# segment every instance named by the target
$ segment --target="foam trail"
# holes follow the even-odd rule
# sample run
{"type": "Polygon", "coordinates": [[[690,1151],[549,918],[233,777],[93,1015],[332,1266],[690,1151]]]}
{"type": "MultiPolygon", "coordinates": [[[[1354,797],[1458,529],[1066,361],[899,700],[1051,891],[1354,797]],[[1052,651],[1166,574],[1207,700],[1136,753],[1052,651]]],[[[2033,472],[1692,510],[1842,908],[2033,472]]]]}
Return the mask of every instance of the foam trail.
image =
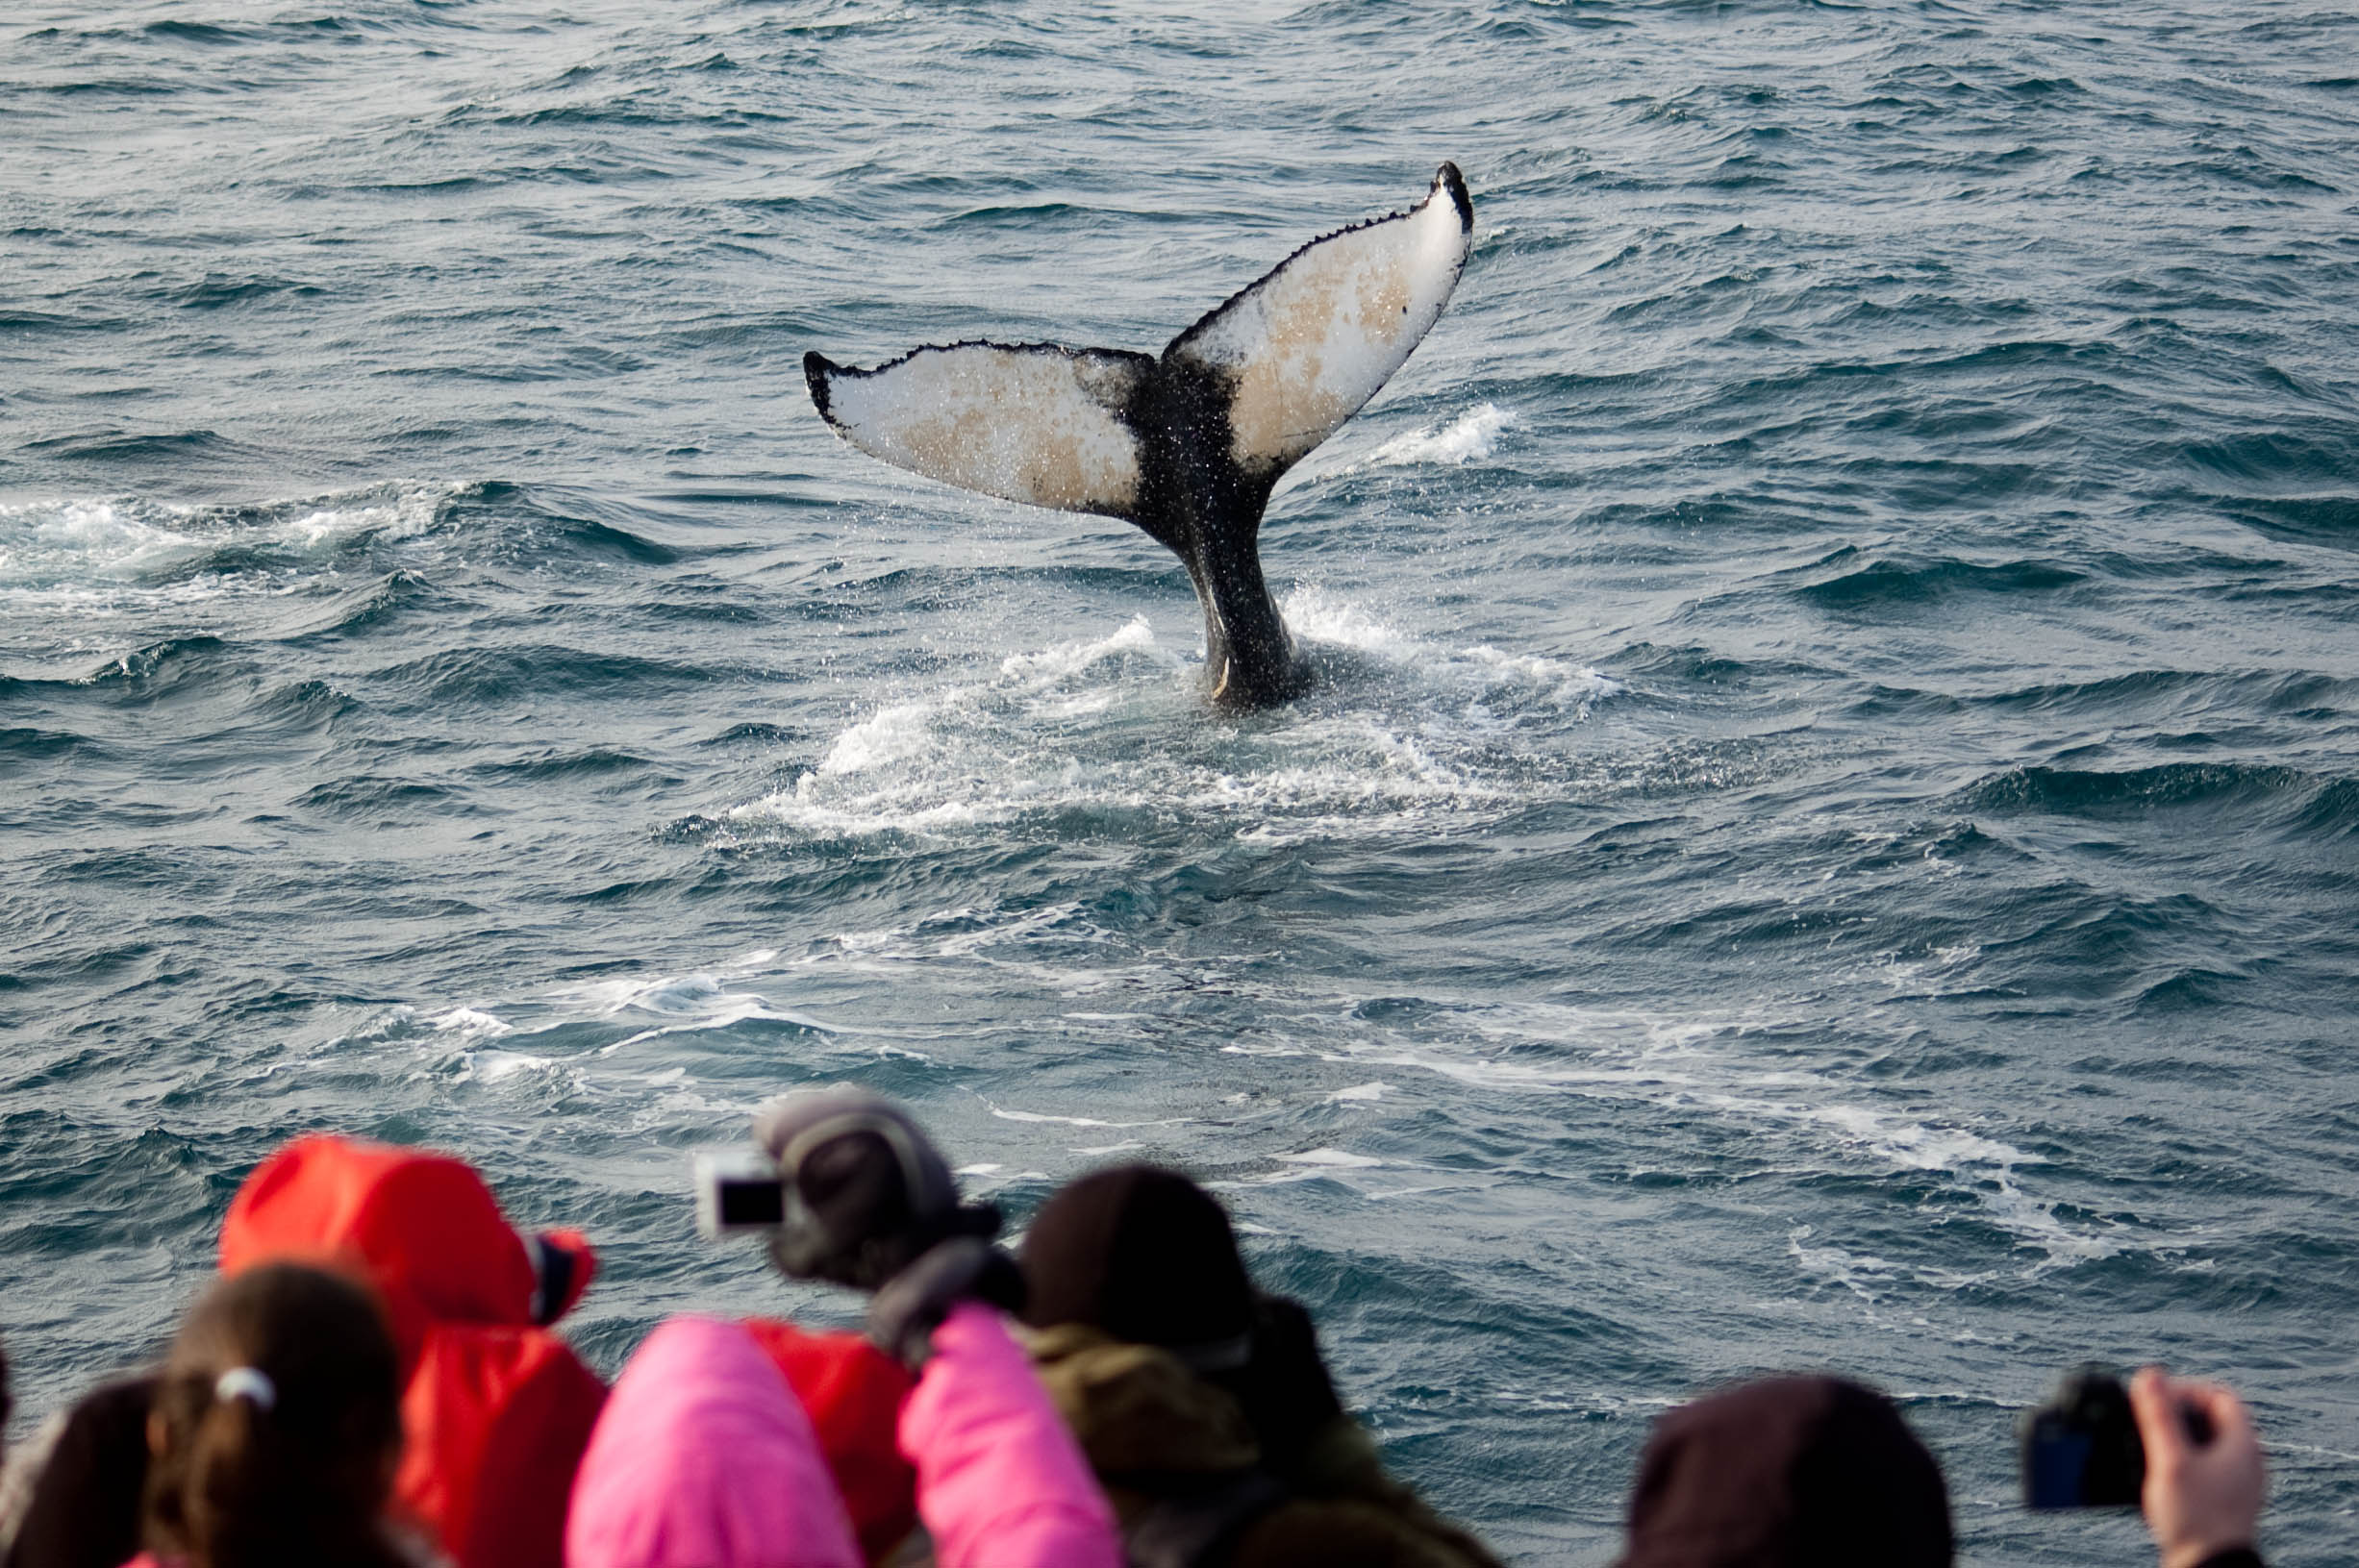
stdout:
{"type": "Polygon", "coordinates": [[[48,629],[41,641],[16,640],[10,653],[38,666],[96,654],[112,657],[140,643],[188,635],[247,632],[256,603],[311,605],[347,586],[338,576],[355,549],[415,537],[430,531],[458,488],[445,485],[385,485],[338,495],[234,506],[177,506],[134,497],[71,499],[0,505],[0,621],[48,629]]]}
{"type": "MultiPolygon", "coordinates": [[[[1533,1044],[1578,1049],[1575,1058],[1543,1060],[1473,1057],[1390,1035],[1321,1056],[1342,1063],[1418,1069],[1481,1089],[1524,1093],[1569,1093],[1598,1099],[1634,1101],[1784,1133],[1805,1160],[1836,1169],[1923,1172],[1975,1202],[1986,1219],[2037,1256],[2021,1273],[2028,1278],[2118,1255],[2125,1243],[2109,1224],[2076,1228],[2057,1216],[2054,1202],[2025,1191],[2020,1173],[2046,1161],[2006,1142],[1900,1108],[1861,1102],[1862,1087],[1811,1069],[1755,1070],[1744,1063],[1739,1043],[1777,1020],[1767,1018],[1669,1017],[1524,1004],[1477,1008],[1464,1022],[1518,1057],[1533,1044]]],[[[1795,1257],[1815,1267],[1835,1256],[1822,1245],[1796,1249],[1795,1257]]],[[[1945,1275],[1921,1282],[1951,1289],[1962,1280],[1945,1275]]],[[[1857,1266],[1893,1267],[1870,1257],[1857,1266]]]]}

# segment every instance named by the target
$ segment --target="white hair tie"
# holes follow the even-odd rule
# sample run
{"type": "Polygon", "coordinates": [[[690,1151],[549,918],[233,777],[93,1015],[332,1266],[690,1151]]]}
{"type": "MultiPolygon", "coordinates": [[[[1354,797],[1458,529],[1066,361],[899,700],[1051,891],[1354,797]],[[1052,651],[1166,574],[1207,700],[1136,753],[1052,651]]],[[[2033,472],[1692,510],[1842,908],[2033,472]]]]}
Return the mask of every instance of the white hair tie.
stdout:
{"type": "Polygon", "coordinates": [[[249,1400],[263,1412],[269,1412],[275,1405],[276,1397],[275,1385],[265,1373],[252,1366],[238,1366],[223,1372],[215,1381],[213,1391],[216,1400],[225,1403],[241,1398],[249,1400]]]}

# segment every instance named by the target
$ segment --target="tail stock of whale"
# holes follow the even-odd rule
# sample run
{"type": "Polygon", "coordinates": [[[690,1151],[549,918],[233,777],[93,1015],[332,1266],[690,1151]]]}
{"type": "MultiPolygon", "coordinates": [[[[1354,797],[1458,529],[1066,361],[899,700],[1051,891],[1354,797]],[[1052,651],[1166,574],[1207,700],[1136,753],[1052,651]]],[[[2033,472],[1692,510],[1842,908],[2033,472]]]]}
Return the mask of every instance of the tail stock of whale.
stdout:
{"type": "Polygon", "coordinates": [[[1365,405],[1403,362],[1447,306],[1469,251],[1473,209],[1458,168],[1443,163],[1425,198],[1409,211],[1358,224],[1313,240],[1172,339],[1159,359],[1124,350],[974,341],[920,348],[869,371],[838,365],[814,351],[803,363],[814,405],[839,435],[863,452],[939,481],[1016,502],[1127,519],[1173,551],[1188,567],[1204,611],[1212,700],[1235,708],[1269,706],[1299,694],[1309,681],[1265,583],[1257,546],[1262,514],[1277,479],[1365,405]]]}

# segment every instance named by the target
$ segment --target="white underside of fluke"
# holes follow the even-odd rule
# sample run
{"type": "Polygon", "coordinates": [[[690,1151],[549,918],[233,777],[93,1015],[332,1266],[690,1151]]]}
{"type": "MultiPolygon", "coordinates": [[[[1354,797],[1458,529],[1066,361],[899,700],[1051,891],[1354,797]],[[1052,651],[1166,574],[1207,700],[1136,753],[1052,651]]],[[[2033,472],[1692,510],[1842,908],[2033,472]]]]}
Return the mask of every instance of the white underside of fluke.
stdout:
{"type": "Polygon", "coordinates": [[[876,458],[942,482],[1005,499],[1062,510],[1128,515],[1141,476],[1138,441],[1118,412],[1153,361],[1144,356],[1107,351],[968,343],[920,349],[873,372],[829,367],[823,413],[850,443],[876,458]]]}
{"type": "Polygon", "coordinates": [[[1405,361],[1442,313],[1466,264],[1471,227],[1439,177],[1424,201],[1412,211],[1331,235],[1302,249],[1172,341],[1166,360],[1192,360],[1231,377],[1234,388],[1229,414],[1232,459],[1246,469],[1285,469],[1319,444],[1368,400],[1405,361]]]}
{"type": "Polygon", "coordinates": [[[1229,461],[1248,476],[1268,481],[1316,447],[1366,403],[1402,364],[1446,307],[1468,255],[1472,212],[1455,166],[1444,164],[1424,200],[1411,211],[1354,226],[1313,241],[1173,339],[1160,361],[1127,351],[975,342],[925,347],[872,371],[850,369],[811,355],[808,373],[820,411],[848,441],[873,457],[953,485],[1032,505],[1131,518],[1154,530],[1141,511],[1142,442],[1167,433],[1135,431],[1125,416],[1148,376],[1175,378],[1164,409],[1189,408],[1201,383],[1228,398],[1226,450],[1204,450],[1197,437],[1218,438],[1218,432],[1175,431],[1177,447],[1200,462],[1229,461]]]}

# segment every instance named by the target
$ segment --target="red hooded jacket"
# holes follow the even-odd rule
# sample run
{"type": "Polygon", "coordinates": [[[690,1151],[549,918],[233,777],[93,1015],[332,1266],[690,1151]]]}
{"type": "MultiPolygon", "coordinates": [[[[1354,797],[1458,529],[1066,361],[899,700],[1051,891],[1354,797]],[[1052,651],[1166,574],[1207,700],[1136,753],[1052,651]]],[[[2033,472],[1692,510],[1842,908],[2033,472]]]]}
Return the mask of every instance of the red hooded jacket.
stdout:
{"type": "Polygon", "coordinates": [[[477,1172],[451,1157],[328,1135],[296,1138],[255,1170],[234,1199],[220,1236],[219,1266],[225,1276],[266,1261],[289,1259],[335,1265],[367,1280],[380,1294],[403,1358],[405,1454],[394,1486],[399,1503],[435,1530],[459,1568],[561,1568],[565,1509],[573,1476],[605,1396],[605,1385],[545,1327],[577,1301],[595,1270],[595,1256],[577,1232],[547,1232],[529,1241],[511,1227],[477,1172]]]}

